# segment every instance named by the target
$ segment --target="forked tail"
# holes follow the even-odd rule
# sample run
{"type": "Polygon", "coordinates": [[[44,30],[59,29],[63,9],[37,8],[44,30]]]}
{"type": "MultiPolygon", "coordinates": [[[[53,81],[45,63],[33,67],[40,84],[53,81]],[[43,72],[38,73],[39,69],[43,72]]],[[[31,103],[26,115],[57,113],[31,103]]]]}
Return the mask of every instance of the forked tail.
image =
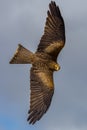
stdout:
{"type": "Polygon", "coordinates": [[[23,47],[22,45],[18,44],[18,47],[13,57],[10,61],[9,63],[12,64],[28,64],[33,62],[34,54],[30,51],[23,47]]]}

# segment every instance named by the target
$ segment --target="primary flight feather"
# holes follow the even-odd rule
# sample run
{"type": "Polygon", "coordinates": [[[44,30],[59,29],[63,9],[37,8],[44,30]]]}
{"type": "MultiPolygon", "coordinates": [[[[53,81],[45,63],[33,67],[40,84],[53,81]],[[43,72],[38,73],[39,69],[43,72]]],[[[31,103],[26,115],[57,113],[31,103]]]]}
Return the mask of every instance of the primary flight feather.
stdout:
{"type": "Polygon", "coordinates": [[[58,55],[65,44],[65,29],[63,17],[61,15],[59,8],[56,4],[55,2],[51,1],[51,2],[49,5],[49,9],[47,13],[46,24],[45,23],[44,33],[41,38],[40,42],[35,53],[33,53],[25,48],[21,45],[19,44],[17,49],[13,57],[10,62],[12,64],[32,64],[32,66],[30,72],[30,91],[31,89],[30,98],[30,109],[28,113],[29,115],[27,120],[28,120],[30,124],[33,124],[40,119],[43,115],[48,109],[50,105],[54,91],[53,72],[59,70],[60,68],[59,64],[57,63],[57,59],[58,55]]]}

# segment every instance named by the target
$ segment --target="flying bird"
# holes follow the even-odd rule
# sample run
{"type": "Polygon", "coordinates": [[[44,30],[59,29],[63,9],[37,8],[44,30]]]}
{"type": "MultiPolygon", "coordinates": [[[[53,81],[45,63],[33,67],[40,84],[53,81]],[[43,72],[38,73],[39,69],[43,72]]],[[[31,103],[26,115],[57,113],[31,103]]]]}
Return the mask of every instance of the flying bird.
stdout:
{"type": "Polygon", "coordinates": [[[44,34],[42,36],[39,44],[35,53],[32,52],[24,47],[20,44],[19,44],[17,49],[13,57],[10,62],[10,64],[32,64],[32,66],[30,70],[30,108],[28,112],[28,117],[27,122],[28,120],[30,124],[34,124],[36,121],[40,120],[43,115],[45,114],[49,107],[51,103],[52,97],[54,93],[54,88],[53,75],[54,71],[58,71],[60,69],[60,65],[57,62],[57,58],[60,52],[64,46],[65,44],[65,27],[63,18],[61,15],[59,7],[58,7],[54,1],[51,1],[49,5],[49,9],[47,12],[47,16],[44,30],[44,34]]]}

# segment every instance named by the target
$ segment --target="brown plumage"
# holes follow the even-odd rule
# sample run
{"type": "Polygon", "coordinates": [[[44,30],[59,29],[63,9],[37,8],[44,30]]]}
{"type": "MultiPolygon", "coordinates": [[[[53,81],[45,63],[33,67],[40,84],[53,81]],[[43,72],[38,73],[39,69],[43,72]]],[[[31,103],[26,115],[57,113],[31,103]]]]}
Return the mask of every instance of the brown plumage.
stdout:
{"type": "Polygon", "coordinates": [[[45,27],[43,36],[42,36],[39,44],[37,49],[35,53],[33,53],[25,48],[21,45],[19,44],[15,54],[14,55],[10,62],[12,64],[32,64],[32,66],[30,72],[30,88],[31,92],[30,97],[30,109],[28,113],[29,115],[27,120],[28,120],[30,124],[33,124],[40,119],[43,115],[48,109],[50,105],[54,91],[53,72],[59,70],[60,68],[59,64],[57,62],[57,57],[63,47],[64,47],[65,43],[65,29],[64,22],[62,17],[58,6],[56,6],[56,3],[52,1],[51,2],[49,5],[49,10],[47,13],[47,15],[45,27]]]}

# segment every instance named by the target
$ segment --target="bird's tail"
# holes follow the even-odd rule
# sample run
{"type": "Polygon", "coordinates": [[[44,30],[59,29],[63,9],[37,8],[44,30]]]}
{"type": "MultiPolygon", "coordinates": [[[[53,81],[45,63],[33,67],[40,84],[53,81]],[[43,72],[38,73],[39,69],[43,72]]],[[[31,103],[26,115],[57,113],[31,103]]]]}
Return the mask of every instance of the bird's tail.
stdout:
{"type": "Polygon", "coordinates": [[[10,61],[9,63],[12,64],[28,64],[33,62],[34,54],[30,51],[23,47],[22,45],[18,44],[18,47],[13,57],[10,61]]]}

